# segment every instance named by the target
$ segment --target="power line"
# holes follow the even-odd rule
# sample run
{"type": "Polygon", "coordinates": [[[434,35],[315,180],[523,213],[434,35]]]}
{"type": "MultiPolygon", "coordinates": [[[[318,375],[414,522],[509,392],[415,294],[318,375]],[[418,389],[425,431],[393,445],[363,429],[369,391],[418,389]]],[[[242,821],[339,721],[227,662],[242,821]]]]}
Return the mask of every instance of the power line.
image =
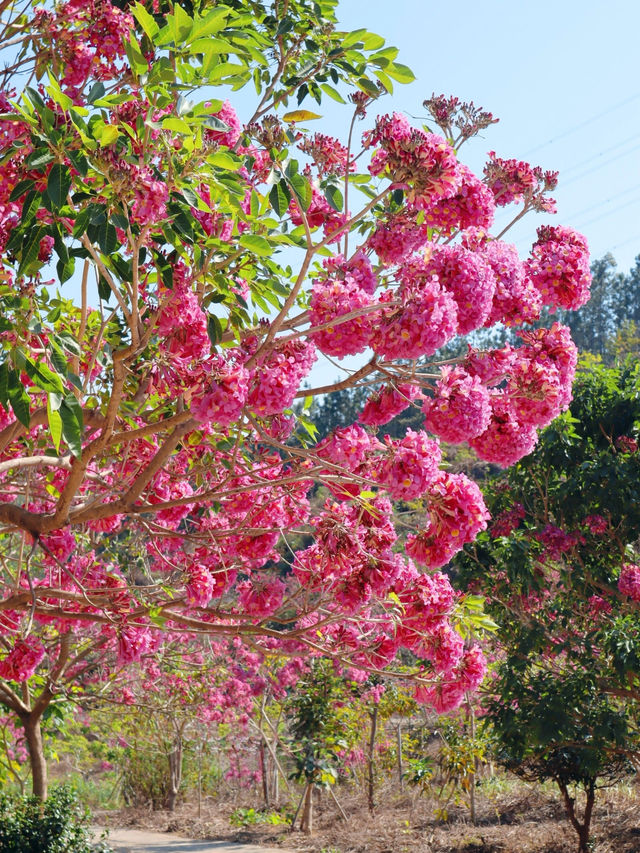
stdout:
{"type": "Polygon", "coordinates": [[[640,188],[640,183],[639,183],[618,194],[614,197],[609,198],[598,201],[578,211],[576,211],[566,215],[566,220],[572,222],[577,218],[599,207],[616,202],[630,193],[635,191],[640,188]]]}
{"type": "Polygon", "coordinates": [[[570,135],[609,114],[632,102],[640,97],[640,91],[605,110],[595,115],[572,127],[558,135],[553,137],[525,152],[523,156],[526,157],[535,152],[570,135]]]}
{"type": "Polygon", "coordinates": [[[597,166],[582,173],[574,176],[567,181],[563,183],[563,187],[569,186],[577,181],[582,179],[615,161],[626,157],[640,148],[640,142],[627,151],[616,155],[601,163],[597,166]]]}
{"type": "Polygon", "coordinates": [[[636,133],[616,145],[595,154],[584,160],[565,169],[561,169],[560,172],[562,178],[601,157],[611,153],[623,147],[627,144],[639,138],[638,134],[636,133]]]}

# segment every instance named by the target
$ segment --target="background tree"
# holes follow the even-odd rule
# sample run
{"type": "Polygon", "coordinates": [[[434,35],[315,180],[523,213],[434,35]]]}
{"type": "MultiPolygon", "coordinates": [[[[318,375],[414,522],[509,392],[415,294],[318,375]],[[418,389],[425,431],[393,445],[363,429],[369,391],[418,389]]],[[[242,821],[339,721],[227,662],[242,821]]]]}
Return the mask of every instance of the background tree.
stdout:
{"type": "Polygon", "coordinates": [[[497,755],[506,767],[527,778],[555,780],[561,792],[568,817],[578,834],[580,852],[589,850],[589,834],[596,787],[614,782],[637,766],[640,743],[639,719],[640,681],[640,570],[634,564],[640,527],[638,433],[640,422],[638,365],[607,369],[595,358],[587,358],[578,372],[570,411],[543,432],[538,450],[493,483],[487,497],[494,516],[491,526],[456,562],[460,582],[486,594],[488,609],[498,624],[496,670],[485,706],[497,745],[497,755]],[[583,789],[586,798],[582,818],[570,789],[573,784],[583,789]]]}

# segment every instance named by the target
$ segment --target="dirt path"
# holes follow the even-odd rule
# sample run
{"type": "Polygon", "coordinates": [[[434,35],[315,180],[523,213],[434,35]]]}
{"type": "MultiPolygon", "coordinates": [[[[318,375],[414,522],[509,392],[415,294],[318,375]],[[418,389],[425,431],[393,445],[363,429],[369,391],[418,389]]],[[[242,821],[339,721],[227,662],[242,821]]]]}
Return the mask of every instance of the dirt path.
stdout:
{"type": "MultiPolygon", "coordinates": [[[[121,829],[111,829],[109,833],[108,842],[117,853],[284,853],[280,850],[252,845],[235,844],[224,841],[196,841],[170,833],[159,833],[143,830],[121,829]]],[[[100,836],[101,829],[95,829],[96,838],[100,836]]]]}

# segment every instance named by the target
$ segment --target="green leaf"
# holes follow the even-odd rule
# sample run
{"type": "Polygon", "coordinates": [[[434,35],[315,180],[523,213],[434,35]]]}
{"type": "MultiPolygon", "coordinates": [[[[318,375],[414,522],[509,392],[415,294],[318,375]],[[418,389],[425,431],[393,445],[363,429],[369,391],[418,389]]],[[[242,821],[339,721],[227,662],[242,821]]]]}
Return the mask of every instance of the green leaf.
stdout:
{"type": "Polygon", "coordinates": [[[414,74],[408,66],[398,63],[390,63],[385,69],[386,73],[393,79],[401,83],[411,83],[416,79],[414,74]]]}
{"type": "Polygon", "coordinates": [[[75,260],[72,256],[65,259],[59,259],[56,265],[56,270],[60,283],[63,284],[71,278],[75,271],[75,260]]]}
{"type": "Polygon", "coordinates": [[[22,384],[18,371],[14,369],[8,371],[8,396],[11,407],[16,417],[24,426],[28,428],[30,424],[30,400],[22,384]]]}
{"type": "Polygon", "coordinates": [[[260,257],[270,257],[273,252],[273,247],[265,238],[258,235],[244,234],[239,238],[239,244],[260,257]]]}
{"type": "Polygon", "coordinates": [[[290,200],[290,192],[285,182],[281,180],[274,184],[269,194],[269,199],[272,207],[278,217],[282,217],[286,212],[288,208],[290,200]]]}
{"type": "Polygon", "coordinates": [[[68,166],[56,162],[51,169],[48,177],[46,193],[56,207],[59,208],[66,204],[68,192],[71,186],[71,175],[68,166]]]}
{"type": "Polygon", "coordinates": [[[208,157],[208,162],[212,165],[217,167],[234,171],[237,171],[240,162],[230,154],[223,151],[218,151],[208,157]]]}
{"type": "Polygon", "coordinates": [[[72,234],[74,238],[78,239],[86,232],[90,219],[90,212],[88,208],[85,208],[78,213],[75,220],[72,234]]]}
{"type": "Polygon", "coordinates": [[[52,371],[46,364],[33,362],[30,358],[26,357],[24,367],[26,373],[36,386],[47,392],[63,393],[64,387],[60,376],[52,371]]]}
{"type": "Polygon", "coordinates": [[[0,365],[0,403],[6,410],[9,405],[8,378],[9,369],[6,361],[0,365]]]}
{"type": "Polygon", "coordinates": [[[106,90],[103,82],[99,79],[92,87],[87,96],[87,103],[92,104],[105,96],[106,90]]]}
{"type": "Polygon", "coordinates": [[[162,120],[162,129],[169,130],[186,135],[191,135],[194,133],[194,129],[188,122],[181,118],[173,117],[169,117],[162,120]]]}
{"type": "Polygon", "coordinates": [[[101,251],[106,255],[112,254],[118,246],[118,241],[116,229],[111,223],[106,222],[97,226],[91,226],[91,230],[93,235],[89,234],[90,238],[97,243],[101,251]]]}
{"type": "Polygon", "coordinates": [[[27,192],[32,190],[36,183],[31,179],[27,179],[21,181],[15,186],[10,195],[9,198],[10,201],[16,201],[23,195],[27,192]]]}
{"type": "Polygon", "coordinates": [[[125,41],[125,49],[129,63],[133,72],[138,76],[147,73],[149,69],[149,65],[140,48],[133,34],[130,34],[128,41],[125,41]]]}
{"type": "Polygon", "coordinates": [[[218,342],[222,339],[223,333],[222,325],[219,318],[213,314],[208,317],[207,329],[208,335],[212,345],[216,346],[218,342]]]}
{"type": "Polygon", "coordinates": [[[344,202],[343,196],[339,188],[334,185],[328,184],[324,191],[326,200],[333,209],[338,212],[342,211],[344,202]]]}
{"type": "Polygon", "coordinates": [[[98,139],[100,146],[107,147],[117,141],[119,134],[118,128],[115,125],[105,124],[101,130],[98,139]]]}
{"type": "Polygon", "coordinates": [[[58,410],[51,405],[50,395],[47,400],[47,416],[51,435],[54,446],[57,452],[59,453],[60,443],[62,437],[63,425],[62,418],[58,410]]]}
{"type": "Polygon", "coordinates": [[[212,9],[204,18],[197,17],[194,22],[193,27],[193,35],[199,39],[218,32],[223,29],[230,14],[229,8],[212,9]]]}
{"type": "Polygon", "coordinates": [[[335,88],[328,84],[323,83],[319,86],[326,94],[334,100],[341,104],[345,104],[346,102],[342,96],[335,88]]]}
{"type": "Polygon", "coordinates": [[[77,340],[69,332],[60,332],[58,335],[53,337],[52,341],[54,345],[74,355],[79,356],[81,355],[81,348],[77,340]]]}
{"type": "Polygon", "coordinates": [[[145,7],[138,2],[129,7],[129,12],[130,10],[151,42],[159,32],[159,27],[155,20],[148,12],[145,7]]]}
{"type": "Polygon", "coordinates": [[[77,457],[81,457],[82,449],[83,419],[82,410],[76,398],[73,394],[68,394],[62,402],[59,412],[62,420],[63,428],[62,432],[64,439],[73,455],[77,457]]]}
{"type": "Polygon", "coordinates": [[[39,169],[55,160],[55,157],[48,148],[38,148],[30,154],[25,163],[26,166],[31,169],[39,169]]]}
{"type": "Polygon", "coordinates": [[[312,190],[308,181],[301,175],[296,174],[291,176],[289,182],[301,207],[304,211],[308,210],[312,200],[312,190]]]}
{"type": "Polygon", "coordinates": [[[39,226],[30,231],[25,238],[21,255],[20,264],[17,273],[18,277],[26,273],[28,274],[31,266],[38,263],[38,257],[41,239],[45,236],[46,232],[45,226],[39,226]]]}

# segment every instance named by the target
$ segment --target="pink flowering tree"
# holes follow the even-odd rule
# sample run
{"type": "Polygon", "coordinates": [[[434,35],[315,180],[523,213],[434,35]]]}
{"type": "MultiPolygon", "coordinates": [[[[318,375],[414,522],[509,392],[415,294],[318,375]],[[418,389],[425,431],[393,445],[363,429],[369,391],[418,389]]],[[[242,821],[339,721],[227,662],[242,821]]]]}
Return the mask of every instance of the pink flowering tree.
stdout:
{"type": "Polygon", "coordinates": [[[636,367],[608,369],[591,357],[578,371],[570,411],[543,432],[539,448],[485,491],[493,518],[487,530],[456,559],[461,582],[487,596],[487,608],[497,623],[495,678],[487,684],[489,694],[485,704],[500,761],[517,774],[533,780],[553,780],[560,790],[568,819],[578,835],[580,853],[587,853],[596,789],[616,781],[637,766],[640,755],[640,556],[636,547],[640,533],[640,512],[637,493],[640,472],[638,374],[636,367]],[[581,789],[582,809],[573,789],[581,789]]]}
{"type": "Polygon", "coordinates": [[[482,458],[507,466],[531,451],[541,428],[568,405],[577,353],[564,326],[519,331],[521,345],[480,352],[473,349],[455,364],[438,362],[437,350],[455,337],[498,322],[518,328],[537,319],[543,306],[577,308],[589,295],[586,241],[569,227],[543,225],[526,261],[491,228],[496,206],[513,205],[514,221],[530,210],[551,213],[556,175],[491,154],[483,177],[476,177],[457,157],[461,144],[494,121],[491,115],[450,97],[427,100],[431,128],[418,128],[398,113],[380,114],[374,99],[413,77],[379,36],[363,31],[337,31],[334,0],[230,3],[123,3],[70,1],[13,11],[0,36],[8,60],[1,87],[0,274],[0,512],[2,561],[0,699],[24,724],[36,794],[47,794],[40,721],[48,705],[155,651],[172,633],[244,638],[251,648],[290,656],[327,655],[368,671],[386,670],[402,647],[416,656],[416,695],[441,711],[455,706],[484,676],[483,656],[457,630],[458,597],[440,569],[488,523],[480,488],[468,477],[443,470],[439,440],[468,442],[482,458]],[[360,420],[316,443],[296,403],[351,386],[371,387],[360,420]],[[334,360],[361,354],[362,366],[331,386],[302,387],[320,351],[334,360]],[[328,97],[346,104],[344,141],[305,129],[319,115],[301,106],[328,97]],[[408,405],[423,408],[425,427],[397,439],[378,437],[376,430],[408,405]],[[392,519],[393,501],[420,501],[423,519],[401,549],[392,519]],[[257,94],[242,120],[228,98],[247,85],[257,94]],[[310,511],[309,495],[320,483],[331,494],[324,507],[310,511]],[[291,553],[288,536],[299,531],[310,537],[308,546],[291,553]]]}

